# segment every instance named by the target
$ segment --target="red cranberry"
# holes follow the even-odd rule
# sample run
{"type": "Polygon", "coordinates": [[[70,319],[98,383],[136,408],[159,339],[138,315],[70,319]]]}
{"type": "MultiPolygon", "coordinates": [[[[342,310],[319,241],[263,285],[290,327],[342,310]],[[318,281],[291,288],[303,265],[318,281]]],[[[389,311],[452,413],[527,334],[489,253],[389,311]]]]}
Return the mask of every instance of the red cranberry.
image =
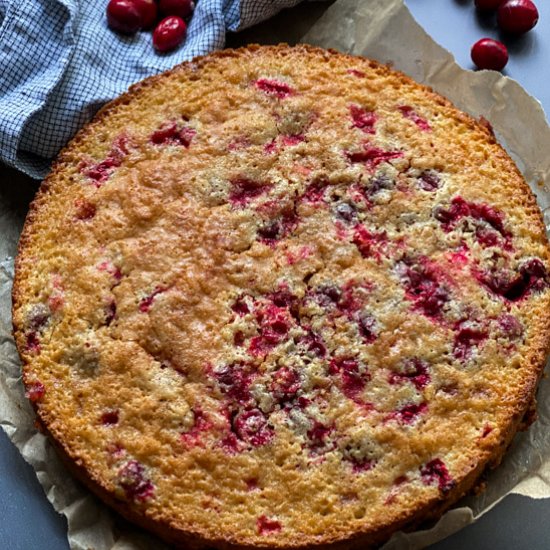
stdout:
{"type": "Polygon", "coordinates": [[[158,24],[153,33],[153,44],[156,50],[160,52],[167,52],[173,50],[181,44],[185,38],[187,28],[185,22],[179,16],[169,16],[164,19],[158,24]]]}
{"type": "Polygon", "coordinates": [[[508,61],[508,52],[506,46],[500,42],[489,38],[483,38],[474,44],[471,50],[471,57],[476,66],[480,69],[487,69],[500,71],[504,68],[508,61]]]}
{"type": "Polygon", "coordinates": [[[507,0],[499,6],[498,13],[498,24],[503,31],[516,34],[521,34],[529,31],[537,24],[539,16],[538,11],[534,3],[530,0],[507,0]]]}
{"type": "Polygon", "coordinates": [[[426,485],[437,483],[439,489],[445,493],[452,489],[457,484],[450,475],[446,466],[442,460],[437,458],[422,466],[420,469],[422,480],[426,485]]]}
{"type": "Polygon", "coordinates": [[[267,535],[279,532],[282,528],[281,524],[278,520],[273,520],[262,514],[257,520],[257,530],[260,535],[267,535]]]}
{"type": "Polygon", "coordinates": [[[475,5],[477,9],[484,11],[496,10],[504,1],[505,0],[475,0],[475,5]]]}
{"type": "MultiPolygon", "coordinates": [[[[106,14],[109,27],[114,30],[122,33],[129,34],[137,32],[142,27],[144,22],[143,13],[143,7],[133,0],[110,0],[107,7],[106,14]]],[[[145,0],[140,0],[144,2],[145,0]]]]}
{"type": "Polygon", "coordinates": [[[139,11],[141,15],[141,28],[146,29],[152,28],[156,22],[158,13],[157,4],[154,0],[133,0],[133,2],[139,11]]]}
{"type": "Polygon", "coordinates": [[[165,16],[171,15],[178,16],[182,18],[185,18],[191,15],[194,10],[195,6],[193,0],[160,0],[159,5],[160,10],[165,16]]]}
{"type": "Polygon", "coordinates": [[[120,485],[123,489],[128,499],[140,501],[144,501],[152,497],[155,491],[152,482],[146,477],[144,468],[140,463],[135,460],[129,460],[118,472],[118,480],[120,485]]]}
{"type": "Polygon", "coordinates": [[[266,94],[277,97],[279,99],[283,99],[295,93],[293,89],[286,83],[271,79],[262,78],[255,82],[255,86],[266,94]]]}

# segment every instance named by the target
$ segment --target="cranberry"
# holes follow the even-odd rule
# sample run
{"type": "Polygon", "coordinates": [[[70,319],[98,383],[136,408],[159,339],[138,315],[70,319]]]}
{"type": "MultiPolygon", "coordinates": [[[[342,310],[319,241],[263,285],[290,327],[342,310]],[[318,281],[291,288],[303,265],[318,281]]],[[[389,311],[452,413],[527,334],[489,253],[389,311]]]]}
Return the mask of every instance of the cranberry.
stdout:
{"type": "Polygon", "coordinates": [[[413,358],[412,359],[406,360],[402,366],[400,371],[396,372],[391,372],[389,378],[389,383],[393,385],[407,381],[407,380],[413,383],[417,390],[422,390],[430,381],[430,376],[428,372],[428,364],[420,358],[413,358]]]}
{"type": "Polygon", "coordinates": [[[224,366],[214,372],[214,375],[218,382],[221,391],[231,399],[242,405],[247,404],[251,399],[250,386],[253,382],[254,376],[250,369],[249,365],[240,362],[236,362],[224,366]]]}
{"type": "Polygon", "coordinates": [[[139,11],[141,15],[141,29],[147,29],[152,28],[156,21],[158,13],[157,4],[154,0],[133,0],[134,4],[139,11]]]}
{"type": "Polygon", "coordinates": [[[194,2],[191,0],[160,0],[159,5],[160,11],[165,15],[171,15],[180,17],[185,18],[191,15],[194,10],[195,6],[194,2]]]}
{"type": "Polygon", "coordinates": [[[235,205],[244,207],[251,201],[262,194],[267,192],[271,186],[271,184],[260,182],[244,177],[232,179],[231,182],[231,188],[229,194],[229,200],[235,205]]]}
{"type": "Polygon", "coordinates": [[[347,152],[346,155],[348,159],[352,164],[357,163],[364,163],[368,168],[375,169],[380,163],[389,162],[393,159],[399,158],[403,156],[403,152],[399,151],[385,151],[376,147],[370,146],[367,142],[363,146],[363,151],[355,152],[347,152]]]}
{"type": "Polygon", "coordinates": [[[39,401],[45,393],[45,388],[43,384],[39,381],[35,381],[28,384],[26,384],[26,390],[25,395],[30,401],[35,402],[39,401]]]}
{"type": "Polygon", "coordinates": [[[484,11],[496,10],[504,1],[505,0],[475,0],[475,5],[477,9],[484,11]]]}
{"type": "Polygon", "coordinates": [[[417,418],[419,416],[427,411],[428,405],[424,402],[418,405],[413,403],[405,406],[395,412],[393,416],[397,418],[402,422],[406,424],[410,424],[414,422],[417,418]]]}
{"type": "Polygon", "coordinates": [[[96,212],[96,205],[84,199],[76,199],[74,204],[76,209],[75,217],[79,220],[86,221],[91,219],[95,216],[96,212]]]}
{"type": "Polygon", "coordinates": [[[282,527],[279,521],[271,519],[264,515],[261,515],[257,520],[257,530],[260,535],[267,535],[275,533],[281,531],[282,527]]]}
{"type": "Polygon", "coordinates": [[[162,20],[156,27],[153,33],[153,45],[156,50],[163,53],[173,50],[181,44],[184,40],[186,35],[187,27],[183,19],[177,16],[169,16],[162,20]]]}
{"type": "Polygon", "coordinates": [[[171,121],[164,124],[150,136],[151,142],[156,145],[170,144],[173,145],[180,145],[188,148],[190,145],[193,138],[196,134],[196,131],[192,128],[184,126],[180,128],[175,121],[171,121]]]}
{"type": "Polygon", "coordinates": [[[530,0],[507,0],[499,6],[498,13],[498,24],[503,31],[516,34],[521,34],[529,31],[537,24],[539,16],[538,11],[534,3],[530,0]]]}
{"type": "Polygon", "coordinates": [[[330,447],[334,447],[327,440],[334,430],[334,425],[326,425],[316,420],[313,420],[313,424],[311,429],[307,431],[308,443],[309,448],[314,452],[321,453],[321,452],[330,450],[330,447]]]}
{"type": "MultiPolygon", "coordinates": [[[[143,4],[149,3],[144,0],[137,2],[134,0],[110,0],[107,7],[106,14],[109,27],[116,31],[127,34],[135,33],[144,26],[145,19],[144,16],[145,10],[143,4]]],[[[153,5],[155,11],[157,7],[153,5]]]]}
{"type": "Polygon", "coordinates": [[[154,493],[154,487],[152,483],[145,475],[145,470],[143,466],[135,460],[129,460],[118,472],[118,480],[128,499],[140,501],[144,501],[152,497],[154,493]]]}
{"type": "Polygon", "coordinates": [[[156,287],[151,294],[141,299],[138,308],[141,313],[145,313],[149,311],[151,307],[156,296],[161,293],[165,291],[165,289],[160,287],[156,287]]]}
{"type": "Polygon", "coordinates": [[[282,99],[294,94],[295,92],[288,84],[276,80],[263,78],[255,81],[255,86],[266,94],[282,99]]]}
{"type": "Polygon", "coordinates": [[[500,71],[504,68],[508,61],[508,52],[506,46],[500,42],[489,38],[483,38],[474,44],[471,50],[471,57],[476,66],[480,69],[484,69],[500,71]]]}
{"type": "Polygon", "coordinates": [[[274,434],[273,428],[269,424],[263,412],[258,409],[252,409],[237,414],[233,420],[233,429],[239,439],[255,447],[264,445],[270,443],[273,438],[274,434]]]}
{"type": "Polygon", "coordinates": [[[350,105],[350,112],[353,124],[353,126],[368,134],[375,134],[375,129],[374,127],[377,120],[377,117],[375,113],[371,111],[368,111],[360,107],[355,105],[350,105]]]}
{"type": "Polygon", "coordinates": [[[104,412],[101,416],[101,423],[104,425],[114,425],[118,423],[119,419],[119,412],[116,410],[109,410],[104,412]]]}
{"type": "Polygon", "coordinates": [[[445,493],[454,487],[456,483],[451,477],[446,466],[442,460],[438,458],[436,458],[420,468],[422,480],[426,485],[436,483],[441,491],[445,493]]]}
{"type": "Polygon", "coordinates": [[[105,323],[108,327],[110,325],[116,316],[117,309],[115,300],[111,300],[106,306],[104,309],[105,317],[105,323]]]}
{"type": "Polygon", "coordinates": [[[431,127],[428,121],[424,118],[419,115],[412,107],[408,106],[399,106],[398,108],[401,112],[404,117],[410,120],[416,124],[422,131],[431,131],[431,127]]]}
{"type": "Polygon", "coordinates": [[[425,170],[418,178],[418,182],[421,189],[431,192],[436,191],[440,187],[441,181],[436,171],[430,170],[425,170]]]}

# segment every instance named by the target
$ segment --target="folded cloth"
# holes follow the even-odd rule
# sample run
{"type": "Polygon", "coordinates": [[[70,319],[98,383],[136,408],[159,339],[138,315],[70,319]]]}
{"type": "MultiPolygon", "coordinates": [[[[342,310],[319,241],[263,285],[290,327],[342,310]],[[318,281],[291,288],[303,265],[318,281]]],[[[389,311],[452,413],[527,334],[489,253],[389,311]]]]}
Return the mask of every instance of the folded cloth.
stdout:
{"type": "Polygon", "coordinates": [[[297,4],[302,0],[199,0],[188,28],[187,38],[183,46],[168,54],[158,54],[153,50],[151,32],[142,32],[127,37],[108,29],[105,13],[107,0],[0,0],[0,159],[35,178],[43,178],[48,171],[52,160],[78,129],[90,119],[104,103],[118,96],[133,83],[146,77],[166,70],[181,62],[224,46],[226,32],[239,30],[268,18],[280,10],[297,4]]]}

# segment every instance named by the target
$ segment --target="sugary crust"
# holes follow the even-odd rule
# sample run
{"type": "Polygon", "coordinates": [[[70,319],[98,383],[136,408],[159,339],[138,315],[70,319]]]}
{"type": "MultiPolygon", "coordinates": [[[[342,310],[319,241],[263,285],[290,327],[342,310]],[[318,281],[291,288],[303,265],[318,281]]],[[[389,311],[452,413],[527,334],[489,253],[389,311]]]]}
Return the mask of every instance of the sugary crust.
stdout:
{"type": "MultiPolygon", "coordinates": [[[[203,529],[201,525],[178,524],[177,518],[160,515],[115,495],[111,485],[100,476],[92,473],[66,436],[64,428],[39,399],[33,402],[38,417],[71,471],[101,498],[125,517],[170,542],[186,548],[201,548],[210,547],[239,549],[263,547],[276,548],[365,548],[378,545],[399,529],[411,529],[427,519],[437,517],[472,488],[486,467],[498,464],[532,401],[549,350],[550,334],[549,292],[532,305],[529,347],[523,353],[520,366],[523,377],[513,399],[507,402],[506,415],[494,436],[488,436],[460,472],[453,472],[454,484],[449,490],[415,500],[408,506],[403,506],[399,514],[388,512],[388,517],[380,516],[376,525],[356,526],[353,532],[344,532],[338,527],[325,529],[323,534],[308,537],[299,532],[294,536],[277,537],[253,536],[242,537],[224,532],[220,539],[213,537],[211,530],[203,529]]],[[[450,102],[426,87],[420,86],[404,75],[372,61],[359,60],[355,57],[308,46],[292,48],[282,45],[267,48],[253,45],[239,50],[224,50],[183,64],[168,72],[132,86],[128,92],[102,109],[93,121],[78,134],[61,154],[48,177],[42,184],[31,206],[19,245],[13,294],[14,333],[23,364],[23,376],[28,389],[32,389],[34,371],[21,311],[30,298],[24,284],[32,267],[36,234],[43,230],[43,214],[52,198],[62,191],[67,170],[74,166],[87,143],[122,110],[149,90],[160,89],[179,73],[198,73],[203,68],[220,60],[248,58],[256,56],[291,57],[299,63],[305,59],[324,60],[337,58],[341,64],[375,71],[377,75],[392,78],[397,86],[414,86],[451,118],[462,124],[489,148],[495,163],[516,189],[513,208],[529,220],[532,233],[540,240],[539,253],[548,266],[548,248],[542,216],[533,195],[514,163],[496,141],[490,129],[469,116],[456,110],[450,102]]]]}

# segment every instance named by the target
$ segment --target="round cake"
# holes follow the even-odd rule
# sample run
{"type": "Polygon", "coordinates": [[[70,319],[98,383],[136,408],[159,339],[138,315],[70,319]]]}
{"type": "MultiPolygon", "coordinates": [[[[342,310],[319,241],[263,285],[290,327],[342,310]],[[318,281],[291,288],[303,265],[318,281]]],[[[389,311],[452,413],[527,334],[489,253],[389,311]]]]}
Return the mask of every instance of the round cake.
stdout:
{"type": "Polygon", "coordinates": [[[497,143],[487,123],[479,123],[427,88],[375,61],[310,47],[279,46],[220,51],[143,82],[109,105],[64,150],[31,206],[20,244],[13,295],[14,328],[27,392],[41,423],[72,470],[89,488],[130,520],[185,548],[366,548],[439,515],[474,485],[485,468],[497,464],[533,401],[550,340],[550,254],[542,218],[533,195],[511,159],[497,143]]]}

